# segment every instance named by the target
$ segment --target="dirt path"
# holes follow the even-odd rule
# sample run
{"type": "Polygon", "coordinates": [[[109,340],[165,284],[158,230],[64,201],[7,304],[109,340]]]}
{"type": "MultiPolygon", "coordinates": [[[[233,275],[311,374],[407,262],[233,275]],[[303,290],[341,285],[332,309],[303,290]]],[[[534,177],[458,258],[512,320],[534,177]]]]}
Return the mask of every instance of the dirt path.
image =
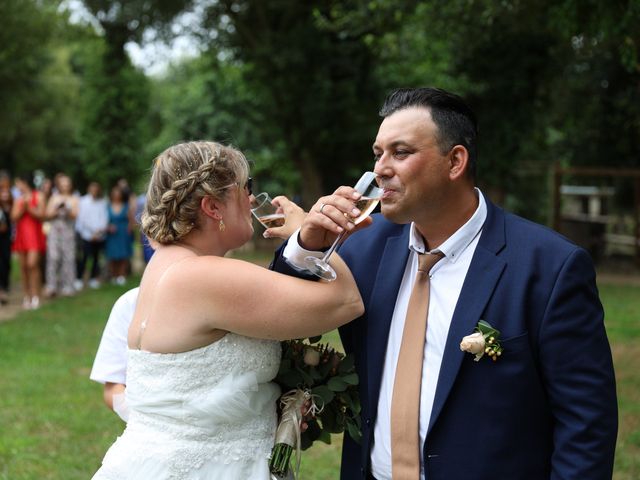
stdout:
{"type": "MultiPolygon", "coordinates": [[[[23,311],[22,304],[23,298],[22,289],[18,282],[18,285],[11,285],[11,291],[9,297],[9,304],[0,306],[0,323],[13,319],[19,312],[23,311]]],[[[49,300],[41,297],[40,302],[41,306],[51,301],[56,301],[54,300],[49,300]]]]}
{"type": "Polygon", "coordinates": [[[22,310],[22,291],[19,285],[12,285],[12,289],[9,295],[9,304],[0,306],[0,323],[11,319],[18,313],[22,310]]]}
{"type": "Polygon", "coordinates": [[[597,273],[597,283],[600,284],[628,285],[631,286],[640,286],[640,274],[618,274],[612,273],[606,272],[608,273],[597,273]]]}

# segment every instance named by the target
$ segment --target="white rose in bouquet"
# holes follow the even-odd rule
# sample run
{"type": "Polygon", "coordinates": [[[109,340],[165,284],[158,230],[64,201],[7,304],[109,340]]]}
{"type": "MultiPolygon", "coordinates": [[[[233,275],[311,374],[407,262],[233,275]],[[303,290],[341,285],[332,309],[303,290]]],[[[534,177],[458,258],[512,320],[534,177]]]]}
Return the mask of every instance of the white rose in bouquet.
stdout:
{"type": "Polygon", "coordinates": [[[303,360],[306,365],[311,366],[318,366],[320,362],[320,352],[316,349],[311,347],[305,349],[304,358],[303,360]]]}

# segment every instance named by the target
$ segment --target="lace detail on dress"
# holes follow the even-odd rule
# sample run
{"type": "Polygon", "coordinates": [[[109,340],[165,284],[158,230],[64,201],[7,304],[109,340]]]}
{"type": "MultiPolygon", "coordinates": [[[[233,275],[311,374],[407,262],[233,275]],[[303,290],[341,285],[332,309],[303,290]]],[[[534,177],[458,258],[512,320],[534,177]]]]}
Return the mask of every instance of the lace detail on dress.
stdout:
{"type": "Polygon", "coordinates": [[[103,467],[94,478],[123,480],[129,478],[139,478],[132,472],[138,470],[152,476],[151,469],[160,466],[161,470],[153,471],[154,478],[179,479],[203,478],[194,473],[201,469],[222,474],[224,466],[233,467],[233,472],[256,472],[256,462],[262,462],[266,470],[268,455],[272,446],[276,425],[276,402],[280,390],[271,381],[277,373],[281,355],[279,342],[254,339],[233,334],[228,334],[215,343],[189,352],[170,354],[160,354],[130,349],[127,373],[127,399],[131,412],[126,430],[108,452],[103,462],[103,467]]]}

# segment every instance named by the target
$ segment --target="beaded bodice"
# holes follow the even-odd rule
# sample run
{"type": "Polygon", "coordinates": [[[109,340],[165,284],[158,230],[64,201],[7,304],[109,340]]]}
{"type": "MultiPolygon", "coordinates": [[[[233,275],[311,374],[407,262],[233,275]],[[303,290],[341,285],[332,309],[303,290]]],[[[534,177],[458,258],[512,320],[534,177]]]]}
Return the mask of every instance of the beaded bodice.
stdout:
{"type": "MultiPolygon", "coordinates": [[[[131,411],[126,431],[106,455],[103,468],[110,465],[115,468],[118,462],[110,462],[110,457],[120,458],[127,455],[125,449],[136,448],[136,454],[144,458],[159,458],[170,475],[165,478],[187,478],[188,472],[201,466],[206,462],[230,463],[256,460],[256,455],[267,456],[273,444],[276,421],[276,402],[280,389],[270,381],[277,375],[281,353],[279,342],[255,339],[229,333],[225,337],[210,345],[184,353],[161,354],[129,349],[126,398],[131,411]]],[[[113,470],[114,478],[119,473],[113,470]]]]}

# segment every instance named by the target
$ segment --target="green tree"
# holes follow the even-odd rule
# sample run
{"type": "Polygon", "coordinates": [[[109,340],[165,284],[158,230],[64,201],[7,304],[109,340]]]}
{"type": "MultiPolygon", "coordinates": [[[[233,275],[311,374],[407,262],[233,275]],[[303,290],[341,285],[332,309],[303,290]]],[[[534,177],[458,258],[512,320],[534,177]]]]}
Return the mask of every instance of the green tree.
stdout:
{"type": "Polygon", "coordinates": [[[56,128],[60,125],[51,124],[50,119],[55,115],[49,98],[54,96],[54,103],[61,91],[57,82],[51,79],[50,74],[65,75],[60,70],[60,64],[51,47],[52,39],[58,27],[54,2],[37,2],[30,0],[7,0],[0,3],[0,16],[3,20],[3,27],[0,31],[0,150],[1,168],[6,168],[13,172],[19,171],[24,173],[41,164],[43,160],[50,158],[47,140],[55,139],[59,133],[64,139],[63,131],[56,128]]]}
{"type": "Polygon", "coordinates": [[[559,160],[566,165],[638,165],[638,143],[640,139],[640,83],[638,59],[640,4],[637,0],[606,2],[598,1],[470,0],[454,0],[445,4],[435,1],[422,2],[400,29],[387,33],[375,41],[380,44],[381,60],[377,67],[377,74],[387,84],[436,85],[458,93],[467,98],[478,115],[480,122],[479,151],[479,182],[494,198],[526,216],[542,221],[546,218],[545,207],[548,196],[546,177],[551,165],[559,160]]]}
{"type": "Polygon", "coordinates": [[[367,39],[378,30],[397,23],[396,7],[385,1],[340,2],[319,0],[301,2],[293,0],[273,2],[221,0],[210,6],[205,24],[217,33],[216,42],[229,49],[234,58],[245,64],[245,79],[259,103],[262,122],[257,133],[268,146],[282,145],[283,153],[301,175],[303,201],[307,206],[319,196],[339,184],[353,181],[363,168],[370,168],[372,156],[370,146],[377,122],[375,115],[382,93],[373,71],[375,57],[367,39]]]}
{"type": "Polygon", "coordinates": [[[640,85],[640,31],[637,26],[640,19],[640,1],[634,0],[606,2],[565,0],[552,10],[554,20],[553,27],[563,42],[563,49],[558,52],[563,68],[559,73],[563,77],[555,84],[553,113],[549,116],[551,126],[557,133],[554,147],[562,153],[561,159],[565,164],[578,165],[640,166],[638,152],[640,148],[640,85]]]}
{"type": "Polygon", "coordinates": [[[143,0],[136,1],[84,0],[84,4],[100,25],[105,42],[97,49],[98,56],[87,60],[85,77],[87,89],[85,126],[83,140],[87,158],[85,173],[88,179],[98,179],[104,184],[110,184],[120,177],[125,177],[134,182],[140,177],[147,163],[146,147],[151,135],[149,124],[150,85],[145,75],[133,67],[125,50],[127,42],[141,40],[144,32],[150,29],[162,33],[178,14],[191,5],[191,1],[143,0]]]}
{"type": "Polygon", "coordinates": [[[243,63],[218,59],[217,50],[208,50],[196,59],[185,61],[171,68],[165,77],[154,80],[153,97],[153,126],[159,133],[151,144],[148,158],[152,158],[169,145],[184,140],[211,139],[234,145],[242,150],[253,163],[252,173],[258,181],[257,188],[293,195],[299,179],[296,170],[285,154],[282,142],[264,143],[262,132],[265,128],[261,105],[253,90],[245,83],[246,67],[243,63]]]}
{"type": "Polygon", "coordinates": [[[127,59],[117,68],[110,68],[105,62],[104,50],[109,49],[107,45],[100,43],[94,46],[100,55],[90,58],[85,58],[84,73],[84,120],[81,134],[84,157],[83,162],[82,181],[96,180],[106,186],[113,184],[117,178],[124,177],[132,181],[140,176],[144,159],[145,147],[149,137],[147,120],[149,103],[149,82],[145,75],[133,67],[127,59]]]}

